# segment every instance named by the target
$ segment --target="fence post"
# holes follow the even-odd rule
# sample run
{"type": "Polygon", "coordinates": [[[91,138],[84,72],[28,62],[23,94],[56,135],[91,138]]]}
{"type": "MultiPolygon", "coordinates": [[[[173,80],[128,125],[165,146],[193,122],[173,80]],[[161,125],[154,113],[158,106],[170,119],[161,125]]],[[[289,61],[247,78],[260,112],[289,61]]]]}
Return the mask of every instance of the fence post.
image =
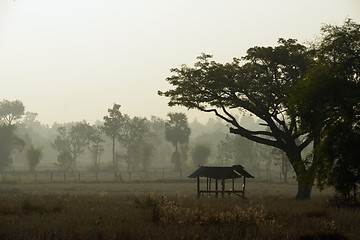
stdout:
{"type": "Polygon", "coordinates": [[[34,176],[35,180],[35,183],[37,183],[37,176],[36,172],[34,176]]]}
{"type": "Polygon", "coordinates": [[[80,175],[81,175],[79,171],[78,177],[78,181],[80,184],[80,175]]]}
{"type": "Polygon", "coordinates": [[[52,176],[52,170],[50,173],[50,182],[52,182],[52,178],[53,174],[52,176]]]}
{"type": "Polygon", "coordinates": [[[64,171],[64,183],[66,183],[66,173],[64,171]]]}
{"type": "Polygon", "coordinates": [[[19,184],[21,181],[21,172],[19,171],[18,176],[19,184]]]}

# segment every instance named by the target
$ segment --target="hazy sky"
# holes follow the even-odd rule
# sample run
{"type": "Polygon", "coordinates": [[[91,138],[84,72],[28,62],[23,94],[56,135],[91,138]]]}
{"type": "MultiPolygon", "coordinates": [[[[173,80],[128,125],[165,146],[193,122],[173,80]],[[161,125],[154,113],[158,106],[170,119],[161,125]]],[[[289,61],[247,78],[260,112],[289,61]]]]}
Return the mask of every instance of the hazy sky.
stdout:
{"type": "MultiPolygon", "coordinates": [[[[166,90],[171,88],[164,79],[170,75],[169,68],[178,67],[183,63],[191,65],[195,62],[195,58],[203,52],[213,54],[216,60],[222,62],[231,61],[233,57],[242,57],[248,48],[255,46],[274,46],[278,38],[296,38],[302,43],[313,40],[320,32],[320,28],[324,23],[341,25],[348,16],[360,23],[360,0],[216,0],[101,0],[0,0],[0,99],[21,100],[29,111],[38,113],[40,121],[47,124],[86,120],[91,123],[97,120],[101,120],[114,103],[122,104],[121,111],[132,116],[149,116],[154,115],[165,118],[168,112],[181,111],[188,112],[182,108],[171,108],[167,106],[168,99],[157,95],[157,90],[166,90]]],[[[188,114],[190,121],[196,116],[201,122],[213,115],[192,110],[188,114]]]]}

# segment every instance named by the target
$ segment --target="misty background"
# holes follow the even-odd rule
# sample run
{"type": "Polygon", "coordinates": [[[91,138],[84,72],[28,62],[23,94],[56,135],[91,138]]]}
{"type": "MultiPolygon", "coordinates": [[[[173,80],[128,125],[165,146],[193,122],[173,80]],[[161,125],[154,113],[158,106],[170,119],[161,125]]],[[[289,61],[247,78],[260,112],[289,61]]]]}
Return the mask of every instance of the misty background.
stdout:
{"type": "Polygon", "coordinates": [[[23,0],[0,0],[0,77],[2,85],[0,98],[11,100],[19,99],[24,102],[27,111],[39,113],[38,120],[44,124],[75,122],[85,120],[92,124],[101,119],[113,103],[122,104],[122,110],[132,116],[141,116],[149,118],[153,115],[165,119],[168,112],[185,112],[191,122],[196,117],[199,122],[206,124],[211,115],[183,108],[168,108],[167,99],[158,96],[156,91],[170,88],[164,79],[170,75],[170,69],[185,64],[191,65],[201,53],[213,54],[215,61],[230,62],[233,57],[244,56],[247,49],[254,46],[274,46],[279,37],[299,39],[300,44],[315,39],[322,24],[341,25],[348,16],[356,21],[360,21],[360,3],[356,0],[332,1],[327,0],[311,1],[284,0],[226,1],[166,1],[162,0],[146,1],[110,1],[82,0],[73,1],[23,0]]]}

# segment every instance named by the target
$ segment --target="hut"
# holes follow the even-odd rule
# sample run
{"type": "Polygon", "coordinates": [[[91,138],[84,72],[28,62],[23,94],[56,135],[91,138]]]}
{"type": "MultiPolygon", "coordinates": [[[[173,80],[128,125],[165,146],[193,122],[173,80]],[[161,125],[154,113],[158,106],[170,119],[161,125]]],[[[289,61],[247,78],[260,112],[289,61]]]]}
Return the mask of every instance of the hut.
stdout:
{"type": "Polygon", "coordinates": [[[234,165],[230,167],[219,167],[201,166],[194,172],[188,178],[197,178],[197,197],[204,193],[208,194],[209,196],[213,193],[215,193],[215,196],[218,197],[219,192],[223,198],[225,193],[229,194],[234,194],[245,198],[245,192],[246,178],[255,178],[245,170],[243,166],[239,165],[234,165]],[[243,178],[243,182],[241,190],[235,190],[235,179],[239,178],[243,178]],[[229,190],[225,190],[225,179],[232,179],[232,188],[229,190]],[[200,178],[206,178],[206,190],[202,190],[200,187],[200,178]],[[215,181],[215,188],[213,191],[211,187],[212,179],[216,180],[215,181]],[[219,190],[218,185],[219,180],[221,183],[221,190],[219,190]]]}

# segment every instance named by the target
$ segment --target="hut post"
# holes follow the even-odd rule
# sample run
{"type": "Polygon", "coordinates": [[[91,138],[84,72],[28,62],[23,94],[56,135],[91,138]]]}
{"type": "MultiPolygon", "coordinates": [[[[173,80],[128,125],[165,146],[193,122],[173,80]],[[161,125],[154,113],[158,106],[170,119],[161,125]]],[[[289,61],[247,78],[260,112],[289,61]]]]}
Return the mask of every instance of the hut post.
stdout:
{"type": "Polygon", "coordinates": [[[235,179],[233,177],[232,182],[232,190],[234,194],[235,188],[235,179]]]}
{"type": "Polygon", "coordinates": [[[216,179],[215,184],[215,189],[216,187],[215,195],[217,199],[218,197],[218,179],[216,179]]]}
{"type": "Polygon", "coordinates": [[[245,198],[245,187],[246,181],[246,177],[244,176],[243,182],[243,186],[242,197],[245,198]]]}
{"type": "Polygon", "coordinates": [[[200,196],[200,179],[201,178],[197,177],[197,198],[201,197],[200,196]]]}
{"type": "Polygon", "coordinates": [[[211,177],[209,180],[209,184],[208,195],[211,196],[211,177]]]}
{"type": "Polygon", "coordinates": [[[225,179],[222,179],[222,184],[221,182],[222,186],[222,193],[221,194],[223,199],[224,195],[225,189],[225,179]]]}
{"type": "Polygon", "coordinates": [[[207,182],[206,192],[207,191],[209,191],[209,178],[207,176],[207,180],[206,178],[207,182]]]}

